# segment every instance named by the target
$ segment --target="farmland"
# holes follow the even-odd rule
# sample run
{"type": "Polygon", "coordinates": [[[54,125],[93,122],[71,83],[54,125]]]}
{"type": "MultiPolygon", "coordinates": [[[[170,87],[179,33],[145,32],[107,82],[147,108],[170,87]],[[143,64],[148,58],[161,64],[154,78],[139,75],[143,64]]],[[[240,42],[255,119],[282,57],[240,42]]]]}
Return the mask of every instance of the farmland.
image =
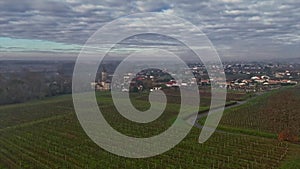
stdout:
{"type": "MultiPolygon", "coordinates": [[[[132,159],[120,157],[112,154],[100,148],[88,138],[82,129],[76,117],[72,103],[72,99],[70,95],[65,95],[46,99],[39,101],[33,101],[22,104],[9,105],[0,107],[0,140],[1,144],[0,155],[0,168],[114,168],[126,168],[130,169],[137,168],[158,168],[162,169],[169,168],[253,168],[257,169],[266,168],[290,168],[298,165],[297,159],[291,158],[299,151],[299,147],[288,142],[262,137],[247,135],[242,135],[226,132],[216,132],[205,144],[198,144],[198,140],[200,129],[193,128],[186,138],[178,145],[171,150],[165,153],[154,157],[143,159],[132,159]]],[[[160,133],[169,127],[172,123],[177,114],[179,106],[175,103],[169,103],[163,115],[158,119],[146,125],[142,125],[131,122],[119,115],[113,105],[110,95],[107,93],[97,93],[98,103],[107,121],[116,129],[122,133],[130,136],[141,137],[148,137],[160,133]]],[[[132,95],[132,103],[140,110],[144,110],[149,107],[149,103],[139,95],[132,95]]]]}
{"type": "Polygon", "coordinates": [[[271,133],[278,134],[286,132],[292,135],[296,136],[300,136],[300,97],[300,86],[289,88],[285,88],[267,93],[261,96],[251,100],[247,103],[241,106],[225,111],[224,115],[221,122],[221,125],[239,128],[254,130],[258,132],[266,132],[271,133]]]}

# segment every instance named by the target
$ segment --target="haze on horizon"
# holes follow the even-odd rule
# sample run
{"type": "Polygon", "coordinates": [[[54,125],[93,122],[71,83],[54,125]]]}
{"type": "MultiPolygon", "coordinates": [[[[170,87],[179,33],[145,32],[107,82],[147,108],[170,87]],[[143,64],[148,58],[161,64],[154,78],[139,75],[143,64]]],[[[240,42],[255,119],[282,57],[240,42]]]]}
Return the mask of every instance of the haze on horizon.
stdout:
{"type": "MultiPolygon", "coordinates": [[[[76,57],[88,38],[98,29],[105,24],[118,18],[131,14],[143,12],[156,12],[166,14],[176,15],[189,21],[199,27],[208,37],[216,48],[222,59],[227,60],[250,60],[300,58],[300,2],[297,0],[287,0],[283,2],[276,0],[220,0],[192,1],[172,0],[152,1],[148,0],[144,1],[122,1],[112,0],[108,1],[88,0],[24,0],[20,1],[16,0],[0,1],[0,25],[1,29],[0,34],[0,58],[10,59],[15,57],[24,58],[36,57],[43,58],[60,58],[76,57]]],[[[152,46],[161,45],[160,39],[147,37],[147,43],[141,39],[137,39],[137,42],[152,46]]]]}

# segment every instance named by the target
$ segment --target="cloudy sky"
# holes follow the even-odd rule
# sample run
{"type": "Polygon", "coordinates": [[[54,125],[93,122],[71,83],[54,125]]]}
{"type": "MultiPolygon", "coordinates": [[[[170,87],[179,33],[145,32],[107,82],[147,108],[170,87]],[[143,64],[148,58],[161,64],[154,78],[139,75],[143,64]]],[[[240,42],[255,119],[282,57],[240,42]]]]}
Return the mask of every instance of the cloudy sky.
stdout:
{"type": "Polygon", "coordinates": [[[116,0],[0,0],[0,56],[22,56],[37,55],[43,57],[49,57],[48,53],[64,56],[76,56],[89,37],[103,25],[116,19],[131,14],[145,12],[156,12],[174,15],[184,18],[200,28],[208,37],[214,45],[222,58],[234,59],[238,59],[242,60],[246,59],[255,60],[261,58],[299,58],[300,48],[300,0],[202,0],[163,0],[159,1],[153,0],[134,1],[116,0]]]}

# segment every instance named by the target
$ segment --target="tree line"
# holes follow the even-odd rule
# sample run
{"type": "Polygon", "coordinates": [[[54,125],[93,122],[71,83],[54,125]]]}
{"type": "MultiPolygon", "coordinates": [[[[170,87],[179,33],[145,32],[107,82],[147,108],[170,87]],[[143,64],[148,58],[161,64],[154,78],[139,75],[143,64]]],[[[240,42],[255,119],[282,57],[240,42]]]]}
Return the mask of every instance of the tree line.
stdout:
{"type": "Polygon", "coordinates": [[[52,73],[40,72],[31,72],[26,70],[22,72],[12,73],[4,73],[0,74],[0,104],[4,104],[21,103],[30,100],[53,96],[58,95],[71,93],[71,77],[66,75],[61,72],[52,73]]]}

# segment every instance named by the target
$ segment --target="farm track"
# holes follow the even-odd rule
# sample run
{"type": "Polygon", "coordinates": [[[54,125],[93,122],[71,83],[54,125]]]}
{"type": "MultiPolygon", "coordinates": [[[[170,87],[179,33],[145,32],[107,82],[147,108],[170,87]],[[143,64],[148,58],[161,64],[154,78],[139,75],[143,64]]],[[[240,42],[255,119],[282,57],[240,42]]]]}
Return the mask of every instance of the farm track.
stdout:
{"type": "MultiPolygon", "coordinates": [[[[197,117],[195,123],[193,123],[193,117],[194,115],[189,116],[184,118],[184,119],[188,124],[192,125],[197,128],[202,129],[203,127],[199,122],[198,124],[198,120],[199,120],[207,116],[208,116],[209,112],[210,111],[207,111],[203,113],[197,113],[197,117]]],[[[237,107],[244,104],[248,102],[250,100],[245,100],[247,101],[240,101],[236,102],[236,104],[228,106],[225,107],[224,110],[232,108],[237,107]]],[[[212,113],[214,112],[218,112],[222,111],[222,108],[215,108],[217,109],[212,109],[212,113]]],[[[216,132],[225,133],[231,133],[231,132],[220,130],[216,130],[216,132]]]]}
{"type": "MultiPolygon", "coordinates": [[[[192,125],[197,128],[201,130],[202,130],[204,126],[199,123],[198,121],[203,118],[208,116],[209,115],[209,111],[211,111],[212,115],[214,113],[218,113],[225,110],[233,108],[238,107],[245,104],[259,96],[265,93],[257,93],[257,95],[246,100],[242,101],[236,101],[236,103],[231,105],[227,106],[224,107],[224,110],[221,108],[213,108],[210,110],[204,111],[206,112],[195,113],[192,115],[184,118],[184,119],[188,124],[192,125]],[[193,122],[194,120],[193,115],[197,114],[197,118],[196,118],[195,122],[193,122]]],[[[222,133],[238,135],[246,135],[248,134],[236,133],[234,132],[217,129],[216,128],[215,132],[222,133]]],[[[209,128],[208,126],[207,128],[209,128]]]]}

